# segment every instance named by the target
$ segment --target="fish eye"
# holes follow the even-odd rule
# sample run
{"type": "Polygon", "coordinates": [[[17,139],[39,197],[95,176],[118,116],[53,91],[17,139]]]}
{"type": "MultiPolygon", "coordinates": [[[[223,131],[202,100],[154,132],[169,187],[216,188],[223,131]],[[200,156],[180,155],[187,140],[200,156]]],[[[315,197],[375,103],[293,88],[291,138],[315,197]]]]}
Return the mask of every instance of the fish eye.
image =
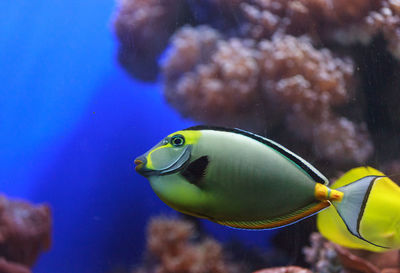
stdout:
{"type": "Polygon", "coordinates": [[[185,140],[183,136],[183,135],[178,134],[171,137],[171,144],[176,147],[182,146],[185,142],[185,140]]]}

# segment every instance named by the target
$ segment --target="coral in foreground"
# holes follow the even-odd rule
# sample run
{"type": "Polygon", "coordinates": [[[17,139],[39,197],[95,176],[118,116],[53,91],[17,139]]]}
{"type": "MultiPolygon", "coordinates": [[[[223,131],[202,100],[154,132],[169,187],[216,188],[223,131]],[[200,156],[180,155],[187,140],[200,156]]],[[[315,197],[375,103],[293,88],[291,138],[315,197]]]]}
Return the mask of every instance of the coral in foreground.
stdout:
{"type": "Polygon", "coordinates": [[[148,226],[147,235],[147,244],[148,260],[144,266],[134,271],[136,273],[154,272],[159,273],[215,273],[240,272],[240,267],[226,260],[220,244],[214,240],[209,238],[197,242],[194,237],[196,236],[194,226],[191,222],[163,217],[157,218],[153,218],[148,226]]]}
{"type": "MultiPolygon", "coordinates": [[[[212,239],[199,234],[193,222],[176,218],[158,217],[152,218],[147,228],[147,248],[145,258],[142,266],[136,268],[132,273],[251,273],[311,273],[311,270],[296,266],[288,266],[274,267],[257,270],[253,272],[250,268],[261,268],[272,263],[279,266],[279,264],[287,264],[288,261],[279,261],[276,251],[272,256],[267,253],[256,253],[253,251],[245,251],[239,246],[230,245],[223,248],[221,244],[212,239]],[[245,257],[240,257],[232,258],[236,255],[232,252],[235,248],[243,253],[245,257]],[[251,262],[253,255],[263,257],[262,262],[251,262]]],[[[314,251],[320,251],[320,247],[313,246],[314,251]]],[[[315,271],[322,273],[324,271],[315,271]]]]}
{"type": "Polygon", "coordinates": [[[307,262],[311,264],[314,271],[322,273],[345,273],[343,266],[340,262],[339,258],[334,248],[334,245],[325,239],[318,233],[311,233],[310,240],[311,246],[303,249],[304,254],[307,262]]]}
{"type": "Polygon", "coordinates": [[[51,241],[51,220],[50,211],[48,207],[44,205],[34,206],[26,202],[17,200],[9,200],[4,196],[0,196],[0,272],[10,273],[27,272],[31,272],[28,268],[32,266],[41,252],[49,249],[51,241]]]}
{"type": "Polygon", "coordinates": [[[396,250],[380,253],[371,252],[363,250],[354,250],[342,247],[338,245],[328,241],[318,233],[313,233],[310,238],[311,246],[303,249],[306,259],[312,266],[314,271],[320,273],[396,273],[400,272],[399,263],[398,251],[396,250]]]}
{"type": "Polygon", "coordinates": [[[0,272],[5,273],[28,273],[32,272],[28,269],[28,267],[21,265],[20,264],[6,261],[4,258],[0,258],[0,272]]]}
{"type": "Polygon", "coordinates": [[[311,271],[307,269],[295,266],[288,266],[286,267],[281,267],[271,268],[267,269],[259,270],[253,273],[311,273],[311,271]]]}

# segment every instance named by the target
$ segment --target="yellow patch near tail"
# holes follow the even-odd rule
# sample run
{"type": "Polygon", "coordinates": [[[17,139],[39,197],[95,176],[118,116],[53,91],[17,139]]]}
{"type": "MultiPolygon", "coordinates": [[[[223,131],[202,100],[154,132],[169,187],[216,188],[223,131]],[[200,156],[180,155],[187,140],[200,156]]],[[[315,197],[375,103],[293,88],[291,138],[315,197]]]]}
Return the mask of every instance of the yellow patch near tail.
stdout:
{"type": "Polygon", "coordinates": [[[340,202],[343,198],[343,193],[339,191],[332,189],[322,184],[316,183],[315,188],[315,192],[314,194],[317,200],[326,201],[326,200],[333,201],[338,201],[340,202]]]}
{"type": "Polygon", "coordinates": [[[316,213],[325,208],[330,206],[330,203],[327,201],[321,201],[323,202],[318,202],[310,204],[304,208],[297,210],[287,215],[278,217],[272,219],[249,221],[216,221],[217,223],[228,226],[236,228],[247,229],[270,229],[284,226],[295,222],[312,215],[316,213]]]}

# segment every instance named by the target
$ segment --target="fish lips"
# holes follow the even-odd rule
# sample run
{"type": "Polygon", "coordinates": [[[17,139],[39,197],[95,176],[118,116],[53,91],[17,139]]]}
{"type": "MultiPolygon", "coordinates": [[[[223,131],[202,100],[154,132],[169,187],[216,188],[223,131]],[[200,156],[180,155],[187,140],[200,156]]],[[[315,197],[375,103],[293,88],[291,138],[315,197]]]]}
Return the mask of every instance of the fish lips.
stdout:
{"type": "Polygon", "coordinates": [[[146,177],[153,176],[161,176],[170,174],[175,173],[181,170],[186,166],[189,161],[191,157],[191,155],[192,145],[188,145],[183,148],[183,149],[182,153],[177,157],[177,159],[167,166],[161,169],[150,169],[146,167],[147,160],[145,156],[141,156],[135,159],[135,166],[136,164],[135,170],[140,174],[146,177]]]}

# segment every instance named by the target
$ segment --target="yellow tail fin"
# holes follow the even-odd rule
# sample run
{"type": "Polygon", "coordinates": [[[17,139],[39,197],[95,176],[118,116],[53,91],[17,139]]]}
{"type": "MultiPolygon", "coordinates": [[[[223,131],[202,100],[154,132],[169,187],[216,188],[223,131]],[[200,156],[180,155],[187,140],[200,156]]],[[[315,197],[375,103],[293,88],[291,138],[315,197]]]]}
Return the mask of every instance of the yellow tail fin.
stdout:
{"type": "Polygon", "coordinates": [[[330,188],[335,189],[344,186],[360,179],[366,176],[386,176],[383,173],[373,168],[368,166],[363,166],[365,167],[359,167],[352,169],[344,174],[337,180],[336,180],[334,184],[330,185],[330,188]]]}
{"type": "MultiPolygon", "coordinates": [[[[387,250],[387,249],[379,247],[357,237],[349,231],[348,226],[353,225],[354,227],[355,223],[350,223],[346,226],[341,217],[333,206],[319,213],[317,217],[317,226],[322,235],[328,239],[343,246],[353,248],[359,248],[379,252],[387,250]]],[[[331,187],[333,190],[344,186],[368,176],[385,176],[382,172],[370,167],[359,167],[349,171],[339,178],[331,187]]],[[[347,218],[352,218],[349,216],[341,215],[347,218]]],[[[354,229],[352,233],[356,233],[354,229]]],[[[343,210],[342,213],[346,211],[347,210],[343,210]]]]}

